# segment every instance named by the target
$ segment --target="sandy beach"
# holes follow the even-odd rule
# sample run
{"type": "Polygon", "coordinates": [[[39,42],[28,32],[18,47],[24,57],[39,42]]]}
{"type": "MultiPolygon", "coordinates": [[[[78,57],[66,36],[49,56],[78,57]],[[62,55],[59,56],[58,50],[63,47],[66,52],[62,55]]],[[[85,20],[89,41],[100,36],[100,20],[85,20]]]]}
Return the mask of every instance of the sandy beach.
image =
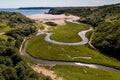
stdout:
{"type": "Polygon", "coordinates": [[[37,15],[32,15],[27,17],[34,20],[45,22],[49,22],[48,21],[54,22],[59,25],[64,25],[65,24],[65,20],[68,19],[72,19],[76,20],[80,18],[79,17],[71,15],[67,16],[64,14],[59,15],[45,14],[35,14],[37,15]]]}

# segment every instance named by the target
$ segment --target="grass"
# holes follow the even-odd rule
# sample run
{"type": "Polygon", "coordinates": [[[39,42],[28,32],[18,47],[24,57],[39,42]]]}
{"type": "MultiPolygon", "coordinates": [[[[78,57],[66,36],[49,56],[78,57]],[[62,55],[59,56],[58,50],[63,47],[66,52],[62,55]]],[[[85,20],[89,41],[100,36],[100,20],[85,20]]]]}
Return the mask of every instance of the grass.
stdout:
{"type": "Polygon", "coordinates": [[[93,32],[93,31],[90,31],[86,33],[86,36],[89,40],[91,36],[93,32]]]}
{"type": "Polygon", "coordinates": [[[34,62],[25,56],[21,56],[24,61],[31,65],[36,64],[34,62]]]}
{"type": "Polygon", "coordinates": [[[119,77],[120,74],[118,73],[108,71],[97,69],[90,68],[86,67],[74,66],[61,65],[57,65],[53,67],[52,70],[53,70],[59,75],[57,76],[61,76],[66,80],[120,80],[120,75],[119,77]]]}
{"type": "Polygon", "coordinates": [[[51,39],[56,40],[54,41],[67,42],[80,42],[82,40],[78,34],[78,32],[83,31],[81,30],[89,29],[89,26],[84,25],[82,24],[78,24],[67,22],[66,21],[66,25],[64,25],[60,26],[60,25],[56,27],[52,30],[51,30],[53,34],[52,33],[51,39]]]}
{"type": "Polygon", "coordinates": [[[58,45],[54,44],[44,41],[44,37],[47,35],[44,34],[42,35],[36,36],[31,38],[28,42],[27,51],[30,55],[36,58],[51,60],[55,60],[68,61],[76,61],[88,63],[102,64],[103,65],[110,66],[118,68],[120,68],[120,62],[115,59],[104,55],[98,51],[88,48],[86,45],[78,46],[70,46],[58,45]],[[93,58],[89,60],[85,59],[77,58],[79,59],[72,59],[66,56],[67,55],[69,55],[73,57],[78,57],[82,56],[83,58],[83,56],[87,57],[91,57],[93,58]]]}
{"type": "Polygon", "coordinates": [[[36,25],[38,29],[43,30],[45,28],[41,23],[37,23],[36,25]]]}

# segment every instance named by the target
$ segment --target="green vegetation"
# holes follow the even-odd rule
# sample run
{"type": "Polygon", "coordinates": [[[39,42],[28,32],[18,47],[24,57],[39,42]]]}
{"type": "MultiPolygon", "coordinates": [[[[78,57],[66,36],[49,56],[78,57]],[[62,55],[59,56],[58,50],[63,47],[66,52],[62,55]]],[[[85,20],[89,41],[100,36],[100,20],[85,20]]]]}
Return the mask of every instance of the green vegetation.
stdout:
{"type": "Polygon", "coordinates": [[[20,13],[8,12],[0,12],[0,30],[2,33],[6,33],[3,35],[1,33],[0,38],[0,80],[45,80],[48,78],[46,77],[42,74],[38,74],[31,69],[28,65],[22,58],[19,54],[19,48],[22,42],[24,37],[29,35],[35,32],[36,30],[36,29],[34,26],[33,28],[34,22],[32,24],[31,21],[33,21],[27,18],[21,14],[20,13]],[[14,27],[15,29],[12,28],[14,27]]]}
{"type": "MultiPolygon", "coordinates": [[[[94,26],[95,32],[94,30],[94,35],[92,41],[92,43],[99,51],[91,49],[86,45],[78,46],[68,46],[52,44],[44,41],[44,39],[45,35],[41,35],[33,38],[29,40],[27,48],[27,52],[32,56],[36,58],[51,60],[70,61],[78,61],[87,63],[91,63],[100,64],[113,67],[118,68],[120,69],[120,62],[113,58],[109,57],[110,56],[116,56],[119,58],[120,56],[120,35],[120,16],[119,11],[120,13],[120,8],[118,4],[116,5],[112,5],[96,7],[89,7],[65,8],[55,8],[50,10],[49,13],[54,14],[60,14],[64,13],[68,15],[71,14],[75,15],[80,17],[80,20],[77,21],[81,22],[86,23],[91,25],[94,26]],[[92,58],[89,60],[80,58],[78,57],[90,57],[92,58]],[[108,56],[101,54],[103,53],[108,55],[110,55],[108,56]],[[77,57],[79,58],[75,58],[73,57],[77,57]],[[39,50],[38,48],[39,46],[39,50]]],[[[92,69],[84,67],[66,66],[56,66],[52,69],[55,70],[58,75],[62,76],[67,80],[81,80],[85,79],[90,80],[114,80],[112,79],[118,80],[120,79],[119,75],[116,73],[98,70],[99,69],[92,69]],[[85,72],[87,71],[88,73],[85,72]]],[[[60,26],[54,27],[51,31],[53,32],[53,36],[52,34],[51,39],[58,41],[65,42],[77,42],[77,40],[81,41],[74,35],[77,35],[78,31],[77,32],[78,28],[75,26],[74,28],[73,25],[78,25],[76,24],[68,23],[66,24],[70,26],[60,26]],[[75,39],[72,38],[74,37],[75,39]]],[[[89,36],[93,33],[91,32],[90,32],[86,34],[89,39],[91,37],[89,36]]]]}
{"type": "Polygon", "coordinates": [[[52,14],[64,14],[68,15],[71,14],[76,15],[81,17],[85,17],[93,12],[93,11],[97,9],[97,7],[67,7],[63,8],[57,8],[49,9],[51,10],[47,13],[52,14]]]}
{"type": "Polygon", "coordinates": [[[38,27],[40,28],[38,29],[43,30],[44,28],[44,26],[42,25],[38,27]]]}
{"type": "Polygon", "coordinates": [[[32,65],[35,64],[32,60],[27,57],[23,55],[22,57],[21,55],[22,59],[26,62],[30,64],[28,65],[32,65]]]}
{"type": "Polygon", "coordinates": [[[8,36],[4,35],[0,35],[0,38],[6,40],[9,38],[8,36]]]}
{"type": "Polygon", "coordinates": [[[53,34],[52,33],[51,39],[56,41],[65,42],[80,42],[81,40],[81,38],[78,34],[80,31],[89,29],[89,26],[81,24],[76,24],[68,22],[67,21],[66,25],[60,26],[60,25],[51,30],[53,34]]]}
{"type": "Polygon", "coordinates": [[[0,68],[1,70],[0,75],[2,76],[3,80],[26,80],[35,79],[39,80],[39,78],[40,78],[38,74],[33,71],[22,59],[18,54],[18,49],[15,48],[13,44],[10,43],[12,42],[4,41],[5,40],[1,41],[0,39],[0,68]]]}
{"type": "Polygon", "coordinates": [[[52,70],[54,70],[58,75],[63,77],[64,78],[66,79],[64,80],[120,80],[120,77],[118,73],[107,71],[96,69],[94,69],[86,67],[74,66],[61,65],[57,65],[53,67],[52,70]]]}
{"type": "Polygon", "coordinates": [[[5,24],[0,24],[0,32],[6,32],[10,30],[14,29],[16,28],[10,28],[10,26],[8,26],[5,24]]]}
{"type": "Polygon", "coordinates": [[[97,7],[86,7],[80,8],[82,7],[66,8],[55,8],[50,10],[49,13],[54,14],[61,14],[63,13],[72,14],[80,17],[80,20],[77,21],[85,23],[90,24],[95,27],[95,33],[93,37],[92,44],[98,49],[105,54],[110,55],[108,56],[117,57],[115,58],[120,59],[120,35],[119,37],[120,33],[120,6],[119,6],[120,4],[116,4],[112,5],[109,5],[97,7]]]}
{"type": "Polygon", "coordinates": [[[91,36],[93,32],[93,31],[90,31],[86,33],[86,36],[89,40],[91,36]]]}
{"type": "Polygon", "coordinates": [[[14,12],[0,12],[0,24],[5,24],[13,28],[18,28],[29,27],[30,25],[30,27],[34,25],[34,21],[26,17],[20,13],[14,12]]]}
{"type": "Polygon", "coordinates": [[[108,6],[102,7],[92,14],[87,17],[84,21],[85,21],[97,27],[95,30],[95,33],[93,37],[92,44],[101,51],[108,55],[113,56],[119,59],[120,53],[119,55],[120,51],[120,35],[119,37],[120,33],[120,16],[119,11],[120,13],[120,7],[119,7],[115,5],[112,5],[108,6]]]}
{"type": "Polygon", "coordinates": [[[105,52],[107,52],[105,53],[111,56],[114,56],[118,58],[119,58],[120,54],[120,21],[116,21],[118,22],[111,23],[107,22],[105,24],[105,22],[102,24],[103,23],[99,24],[99,25],[97,29],[95,31],[94,38],[93,36],[92,44],[97,48],[105,52]]]}
{"type": "Polygon", "coordinates": [[[37,22],[36,25],[37,28],[41,30],[43,30],[45,28],[42,23],[43,22],[37,22]]]}
{"type": "Polygon", "coordinates": [[[44,37],[47,35],[44,34],[42,35],[36,36],[31,38],[28,42],[27,49],[26,49],[29,54],[34,57],[37,58],[49,60],[53,60],[68,61],[78,61],[88,63],[93,63],[100,64],[113,67],[120,68],[120,62],[112,58],[106,56],[95,50],[89,48],[85,45],[79,46],[70,46],[58,45],[54,44],[44,41],[44,37]],[[91,57],[93,58],[89,60],[85,59],[79,58],[72,59],[67,56],[68,55],[72,57],[72,58],[75,57],[91,57]]]}
{"type": "MultiPolygon", "coordinates": [[[[60,14],[64,13],[67,15],[71,14],[79,16],[80,18],[79,22],[90,24],[95,27],[94,37],[93,35],[92,43],[95,47],[99,49],[99,51],[91,49],[86,45],[78,46],[68,46],[52,44],[48,42],[44,41],[44,39],[45,35],[41,35],[33,37],[28,41],[27,52],[32,56],[36,58],[38,58],[50,60],[71,61],[76,61],[80,62],[91,63],[100,64],[113,67],[120,69],[120,62],[115,59],[108,56],[102,54],[101,52],[102,52],[111,56],[114,56],[120,59],[120,13],[120,4],[115,4],[117,5],[112,5],[96,7],[91,7],[63,8],[59,8],[51,9],[49,13],[54,14],[60,14]],[[91,59],[84,59],[79,57],[91,57],[91,59]],[[73,57],[78,57],[76,58],[73,57]]],[[[28,36],[36,31],[35,22],[24,16],[20,13],[10,12],[0,12],[0,32],[4,33],[5,31],[5,35],[0,35],[0,80],[49,80],[49,77],[45,77],[44,75],[40,74],[38,74],[31,69],[25,61],[32,63],[29,59],[25,58],[26,57],[22,58],[19,54],[19,48],[22,42],[24,37],[28,36]]],[[[98,69],[93,69],[85,67],[69,66],[60,66],[58,65],[52,68],[55,70],[57,74],[61,76],[61,75],[68,80],[78,80],[82,79],[93,80],[120,80],[118,73],[115,73],[106,71],[102,71],[98,69]]],[[[51,39],[58,41],[65,42],[77,42],[81,40],[82,39],[78,36],[78,32],[84,29],[90,28],[84,25],[80,24],[67,23],[66,25],[62,26],[56,26],[51,29],[51,32],[53,32],[51,39]]],[[[54,23],[49,22],[45,24],[51,25],[55,25],[54,23]]],[[[89,39],[92,32],[85,34],[89,37],[89,39]]],[[[43,29],[43,25],[38,28],[43,29]]]]}
{"type": "Polygon", "coordinates": [[[57,26],[57,24],[53,22],[46,22],[45,24],[49,25],[50,26],[57,26]]]}

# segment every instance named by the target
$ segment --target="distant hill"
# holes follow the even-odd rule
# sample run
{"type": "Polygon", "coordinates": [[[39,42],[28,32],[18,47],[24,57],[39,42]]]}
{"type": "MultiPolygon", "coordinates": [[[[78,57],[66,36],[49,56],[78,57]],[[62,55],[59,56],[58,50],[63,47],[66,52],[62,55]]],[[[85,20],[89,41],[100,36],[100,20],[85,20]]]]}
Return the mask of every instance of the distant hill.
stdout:
{"type": "Polygon", "coordinates": [[[20,9],[52,9],[54,7],[20,7],[22,8],[17,8],[20,9]]]}
{"type": "Polygon", "coordinates": [[[96,7],[84,7],[68,8],[55,8],[50,10],[49,13],[52,14],[64,14],[62,13],[68,14],[72,14],[80,17],[80,20],[77,20],[84,23],[91,24],[94,28],[95,26],[95,31],[94,36],[92,42],[93,45],[101,51],[111,56],[116,56],[114,57],[120,58],[120,4],[111,4],[113,5],[108,5],[96,7]]]}
{"type": "Polygon", "coordinates": [[[84,17],[90,14],[96,9],[98,8],[96,7],[56,7],[58,8],[49,9],[51,10],[47,13],[52,14],[65,14],[63,13],[67,14],[71,14],[82,17],[83,15],[84,17]]]}

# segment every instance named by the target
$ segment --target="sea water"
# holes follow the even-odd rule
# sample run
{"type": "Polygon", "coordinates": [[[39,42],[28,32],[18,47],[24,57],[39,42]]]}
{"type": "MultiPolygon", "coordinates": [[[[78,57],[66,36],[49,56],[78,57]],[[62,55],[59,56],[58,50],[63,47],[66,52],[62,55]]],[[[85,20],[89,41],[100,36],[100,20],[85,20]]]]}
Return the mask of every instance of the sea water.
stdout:
{"type": "Polygon", "coordinates": [[[22,9],[10,8],[0,8],[0,13],[1,11],[10,12],[19,12],[26,16],[28,16],[36,14],[40,14],[49,13],[47,12],[51,9],[22,9]]]}

